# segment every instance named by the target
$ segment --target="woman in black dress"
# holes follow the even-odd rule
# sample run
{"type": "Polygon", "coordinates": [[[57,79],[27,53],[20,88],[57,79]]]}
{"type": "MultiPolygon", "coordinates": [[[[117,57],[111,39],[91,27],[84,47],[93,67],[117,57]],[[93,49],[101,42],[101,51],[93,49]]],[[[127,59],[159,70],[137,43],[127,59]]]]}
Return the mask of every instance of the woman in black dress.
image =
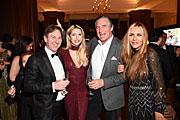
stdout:
{"type": "Polygon", "coordinates": [[[18,120],[32,120],[31,115],[31,94],[24,91],[23,86],[24,88],[24,79],[25,73],[24,75],[25,70],[25,66],[30,56],[32,56],[33,53],[29,51],[22,53],[20,57],[19,66],[20,64],[20,69],[18,75],[16,77],[14,87],[12,87],[8,90],[8,94],[12,97],[15,97],[17,100],[19,104],[17,105],[19,105],[18,108],[19,106],[18,113],[18,118],[19,116],[18,120]]]}
{"type": "Polygon", "coordinates": [[[129,87],[128,109],[128,120],[155,120],[155,117],[159,117],[158,120],[162,120],[164,119],[165,101],[164,84],[162,72],[157,53],[151,48],[152,47],[147,46],[148,42],[148,35],[147,31],[145,27],[142,23],[134,22],[129,28],[123,40],[123,46],[121,55],[124,65],[124,70],[125,68],[123,75],[126,80],[128,80],[130,86],[129,87]]]}

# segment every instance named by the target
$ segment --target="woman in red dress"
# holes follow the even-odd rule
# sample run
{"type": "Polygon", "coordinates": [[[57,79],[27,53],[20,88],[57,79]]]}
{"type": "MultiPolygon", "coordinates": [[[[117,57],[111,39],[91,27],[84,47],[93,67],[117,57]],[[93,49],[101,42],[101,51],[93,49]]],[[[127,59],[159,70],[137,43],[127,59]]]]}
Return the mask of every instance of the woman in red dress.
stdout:
{"type": "Polygon", "coordinates": [[[68,120],[85,120],[88,104],[88,99],[87,94],[88,92],[86,86],[86,75],[89,63],[88,60],[86,47],[84,31],[83,30],[79,25],[73,25],[67,30],[66,37],[66,47],[61,49],[58,51],[61,57],[67,76],[70,81],[70,83],[68,87],[67,88],[68,93],[65,98],[64,100],[65,102],[65,107],[67,115],[68,120]]]}

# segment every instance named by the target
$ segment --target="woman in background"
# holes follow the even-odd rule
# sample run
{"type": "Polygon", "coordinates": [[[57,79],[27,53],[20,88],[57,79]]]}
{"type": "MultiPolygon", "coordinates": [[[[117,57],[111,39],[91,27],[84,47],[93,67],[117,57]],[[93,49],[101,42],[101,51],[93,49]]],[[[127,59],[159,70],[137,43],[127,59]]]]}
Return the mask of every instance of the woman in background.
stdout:
{"type": "Polygon", "coordinates": [[[78,25],[73,25],[67,30],[66,37],[66,47],[59,50],[60,57],[62,58],[63,64],[64,65],[66,74],[70,82],[69,86],[67,88],[68,93],[65,98],[64,100],[65,102],[65,107],[67,115],[68,120],[85,120],[87,108],[88,106],[88,99],[87,94],[88,92],[86,86],[86,76],[88,65],[89,65],[86,50],[85,37],[83,29],[78,25]]]}
{"type": "Polygon", "coordinates": [[[23,89],[24,76],[25,66],[30,56],[32,56],[32,52],[28,51],[29,52],[22,53],[21,57],[20,55],[20,59],[19,66],[20,64],[20,69],[15,81],[15,87],[10,88],[8,92],[8,93],[11,97],[15,97],[14,96],[18,99],[19,107],[19,111],[18,111],[19,116],[18,120],[32,120],[31,117],[31,95],[25,92],[23,89]]]}
{"type": "Polygon", "coordinates": [[[3,38],[2,39],[2,48],[4,48],[10,51],[8,51],[8,53],[10,57],[15,44],[15,40],[12,35],[8,34],[4,34],[3,38]]]}
{"type": "Polygon", "coordinates": [[[123,40],[123,44],[121,56],[122,59],[124,64],[124,70],[123,75],[124,79],[128,80],[130,86],[129,88],[128,109],[128,120],[155,120],[155,116],[157,120],[163,120],[164,118],[163,113],[164,115],[165,105],[165,93],[163,77],[161,68],[157,53],[150,47],[147,46],[148,42],[148,35],[147,31],[145,27],[142,23],[134,22],[129,28],[123,40]]]}
{"type": "Polygon", "coordinates": [[[19,37],[19,38],[16,44],[15,45],[12,55],[13,60],[12,60],[9,76],[9,78],[11,82],[14,82],[18,73],[19,73],[20,68],[19,63],[20,55],[25,52],[27,51],[31,51],[32,50],[33,40],[32,38],[24,35],[24,36],[19,37]]]}
{"type": "Polygon", "coordinates": [[[17,107],[16,102],[15,104],[13,100],[8,97],[6,96],[8,96],[7,92],[9,88],[8,81],[8,66],[10,66],[9,57],[10,59],[11,51],[7,49],[6,49],[3,47],[2,47],[4,43],[8,39],[2,39],[0,42],[0,63],[2,67],[3,68],[1,72],[2,74],[2,76],[0,80],[0,119],[5,120],[16,120],[17,118],[17,107]]]}

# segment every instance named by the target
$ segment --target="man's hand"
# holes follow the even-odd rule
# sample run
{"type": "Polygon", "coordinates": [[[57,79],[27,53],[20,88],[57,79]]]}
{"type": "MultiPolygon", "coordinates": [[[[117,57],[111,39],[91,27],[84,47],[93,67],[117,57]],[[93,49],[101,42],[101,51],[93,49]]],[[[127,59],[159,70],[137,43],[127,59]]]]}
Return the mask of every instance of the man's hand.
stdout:
{"type": "Polygon", "coordinates": [[[55,91],[56,90],[64,90],[67,86],[68,84],[69,86],[70,81],[68,80],[60,79],[62,80],[58,80],[54,82],[55,91]]]}
{"type": "Polygon", "coordinates": [[[104,86],[104,80],[102,79],[98,79],[94,80],[90,81],[92,82],[88,82],[88,85],[90,89],[94,89],[95,90],[100,88],[104,86]]]}

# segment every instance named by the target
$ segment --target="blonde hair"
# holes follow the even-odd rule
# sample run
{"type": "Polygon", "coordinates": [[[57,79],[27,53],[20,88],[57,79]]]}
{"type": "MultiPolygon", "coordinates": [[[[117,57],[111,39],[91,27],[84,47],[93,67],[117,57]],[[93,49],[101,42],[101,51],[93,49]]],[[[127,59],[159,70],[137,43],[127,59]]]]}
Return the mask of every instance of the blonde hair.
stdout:
{"type": "Polygon", "coordinates": [[[129,28],[126,34],[123,39],[123,44],[122,48],[121,57],[123,61],[125,68],[123,75],[124,79],[128,78],[128,80],[132,81],[137,80],[138,77],[141,81],[145,76],[147,78],[149,70],[148,71],[147,60],[147,55],[148,33],[144,25],[144,24],[138,22],[134,22],[129,28]],[[133,55],[133,48],[131,46],[129,41],[130,31],[130,30],[135,27],[140,27],[142,29],[144,38],[143,39],[142,47],[137,51],[136,50],[136,54],[133,55]]]}
{"type": "Polygon", "coordinates": [[[80,26],[75,24],[75,25],[70,26],[67,31],[66,36],[66,47],[63,49],[69,50],[71,47],[71,43],[70,36],[73,30],[76,29],[80,29],[82,34],[82,40],[80,44],[77,52],[78,54],[77,58],[78,64],[75,66],[78,68],[82,67],[80,66],[84,66],[84,67],[88,65],[87,51],[86,47],[85,36],[84,31],[80,26]]]}

